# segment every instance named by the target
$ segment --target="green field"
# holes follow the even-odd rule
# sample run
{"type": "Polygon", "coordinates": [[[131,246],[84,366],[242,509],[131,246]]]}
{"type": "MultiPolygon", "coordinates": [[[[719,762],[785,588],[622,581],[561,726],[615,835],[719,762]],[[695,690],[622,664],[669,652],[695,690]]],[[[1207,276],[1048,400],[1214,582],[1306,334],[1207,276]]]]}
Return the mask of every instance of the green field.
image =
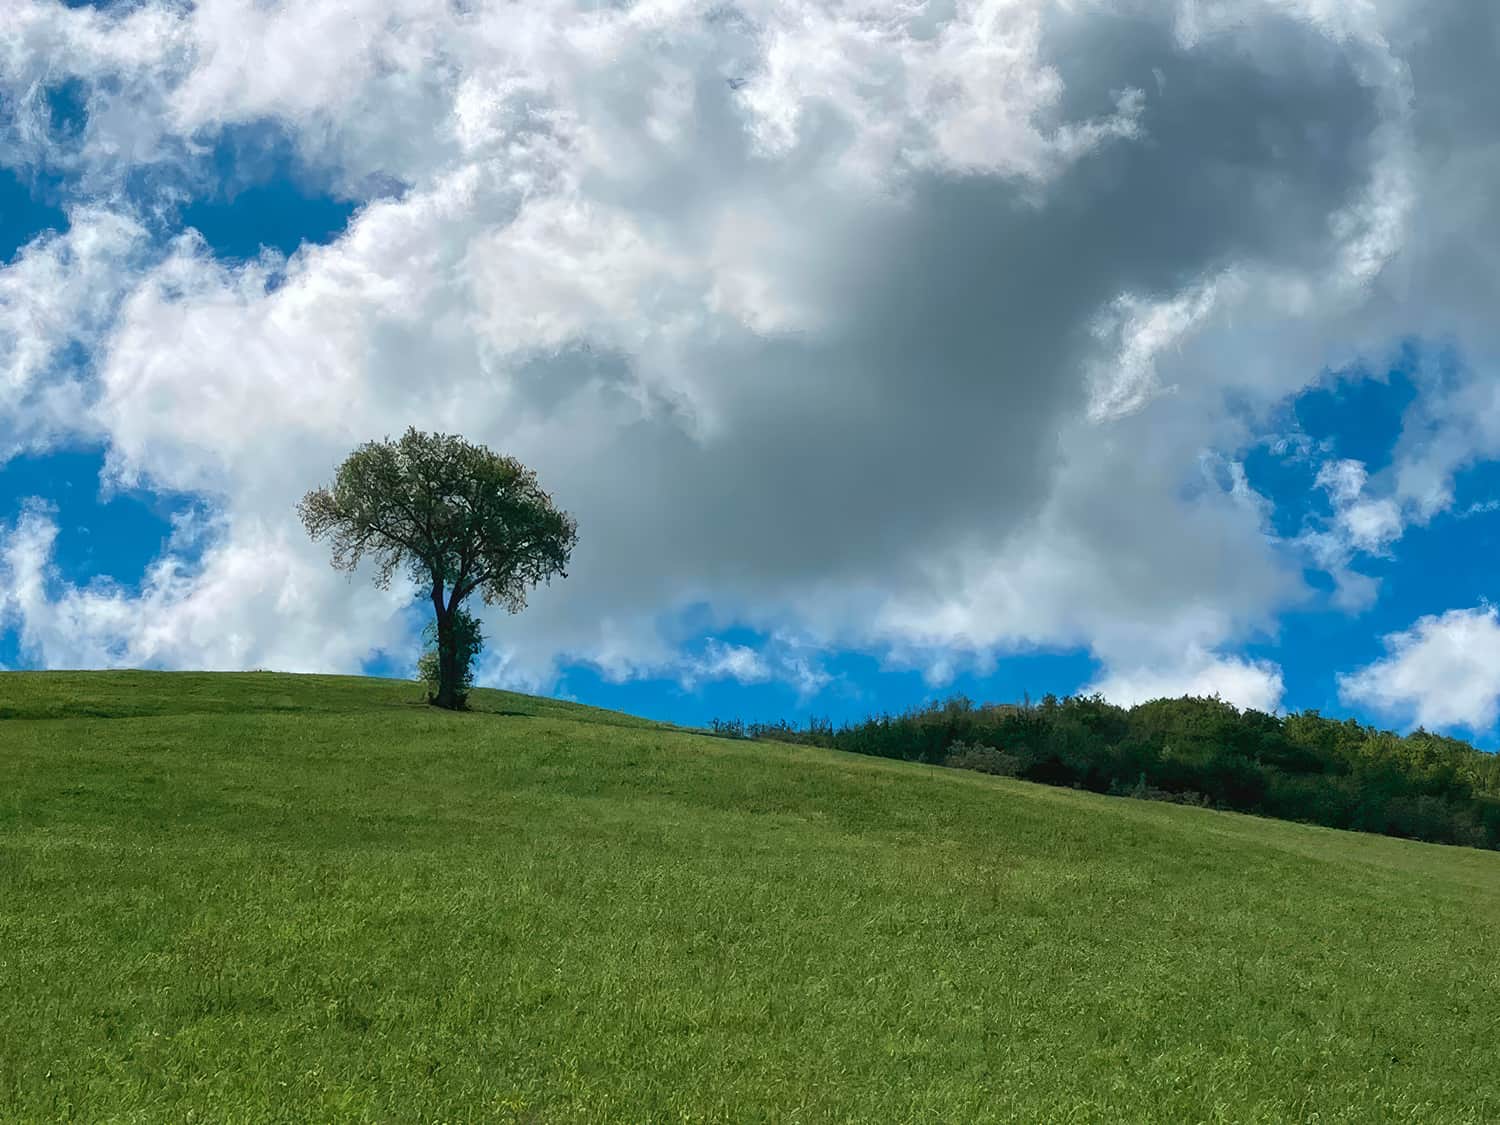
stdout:
{"type": "Polygon", "coordinates": [[[468,715],[426,708],[414,683],[268,674],[8,673],[0,683],[0,1121],[671,1121],[883,1122],[1500,1121],[1500,855],[1037,786],[964,772],[774,744],[727,741],[568,704],[480,690],[468,715]]]}

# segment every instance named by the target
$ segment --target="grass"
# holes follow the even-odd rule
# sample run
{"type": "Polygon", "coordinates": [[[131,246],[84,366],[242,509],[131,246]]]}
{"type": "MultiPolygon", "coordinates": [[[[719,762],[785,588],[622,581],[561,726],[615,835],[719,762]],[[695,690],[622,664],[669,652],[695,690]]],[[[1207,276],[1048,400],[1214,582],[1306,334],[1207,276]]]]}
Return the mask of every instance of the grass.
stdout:
{"type": "Polygon", "coordinates": [[[0,1121],[732,1121],[736,1122],[1489,1121],[1500,1119],[1500,855],[1060,790],[967,773],[788,746],[722,740],[564,703],[479,691],[470,715],[434,712],[411,683],[269,674],[8,673],[0,684],[0,1121]]]}

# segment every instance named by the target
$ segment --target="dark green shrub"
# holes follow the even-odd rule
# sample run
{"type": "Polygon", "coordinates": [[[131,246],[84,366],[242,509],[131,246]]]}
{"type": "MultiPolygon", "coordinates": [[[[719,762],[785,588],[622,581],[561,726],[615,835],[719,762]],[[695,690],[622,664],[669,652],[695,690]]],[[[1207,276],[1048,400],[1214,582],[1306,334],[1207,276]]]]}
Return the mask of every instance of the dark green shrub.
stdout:
{"type": "MultiPolygon", "coordinates": [[[[461,606],[452,614],[452,631],[453,657],[457,674],[455,698],[456,707],[465,707],[469,690],[473,687],[473,662],[483,644],[480,621],[461,606]]],[[[440,657],[436,622],[431,622],[423,630],[423,640],[427,646],[418,661],[418,678],[427,685],[429,702],[436,698],[440,682],[440,657]]]]}
{"type": "Polygon", "coordinates": [[[1020,774],[1023,764],[1019,757],[987,745],[959,741],[952,744],[943,760],[943,764],[951,768],[966,769],[1001,776],[1014,777],[1020,774]]]}

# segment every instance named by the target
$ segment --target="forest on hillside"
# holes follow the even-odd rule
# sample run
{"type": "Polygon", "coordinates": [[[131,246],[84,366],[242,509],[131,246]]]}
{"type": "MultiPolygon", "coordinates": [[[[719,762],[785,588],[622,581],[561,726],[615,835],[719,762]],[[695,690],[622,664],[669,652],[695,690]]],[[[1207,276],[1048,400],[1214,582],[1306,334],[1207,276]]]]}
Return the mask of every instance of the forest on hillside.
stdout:
{"type": "Polygon", "coordinates": [[[1162,699],[1123,709],[1098,696],[1045,697],[1038,704],[977,704],[960,695],[932,705],[838,727],[814,717],[805,725],[714,720],[711,728],[720,735],[794,742],[889,758],[931,763],[1109,794],[1171,801],[1434,842],[1500,849],[1500,758],[1461,740],[1419,729],[1405,736],[1311,710],[1280,716],[1235,706],[1216,697],[1162,699]]]}

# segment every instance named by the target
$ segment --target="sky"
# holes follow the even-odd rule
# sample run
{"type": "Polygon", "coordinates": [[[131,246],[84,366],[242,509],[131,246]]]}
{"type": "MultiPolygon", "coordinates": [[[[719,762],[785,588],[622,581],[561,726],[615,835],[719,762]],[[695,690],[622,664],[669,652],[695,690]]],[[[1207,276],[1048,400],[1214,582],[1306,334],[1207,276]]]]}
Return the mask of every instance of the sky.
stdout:
{"type": "Polygon", "coordinates": [[[516,616],[486,607],[479,681],[696,724],[714,717],[850,719],[960,692],[985,701],[1096,691],[1121,704],[1191,692],[1280,713],[1310,708],[1402,730],[1421,725],[1499,748],[1500,328],[1500,8],[1397,0],[789,0],[493,3],[488,0],[8,0],[0,31],[0,666],[252,669],[411,675],[424,622],[411,585],[337,573],[294,509],[357,444],[415,427],[458,434],[521,458],[580,526],[572,566],[516,616]]]}

